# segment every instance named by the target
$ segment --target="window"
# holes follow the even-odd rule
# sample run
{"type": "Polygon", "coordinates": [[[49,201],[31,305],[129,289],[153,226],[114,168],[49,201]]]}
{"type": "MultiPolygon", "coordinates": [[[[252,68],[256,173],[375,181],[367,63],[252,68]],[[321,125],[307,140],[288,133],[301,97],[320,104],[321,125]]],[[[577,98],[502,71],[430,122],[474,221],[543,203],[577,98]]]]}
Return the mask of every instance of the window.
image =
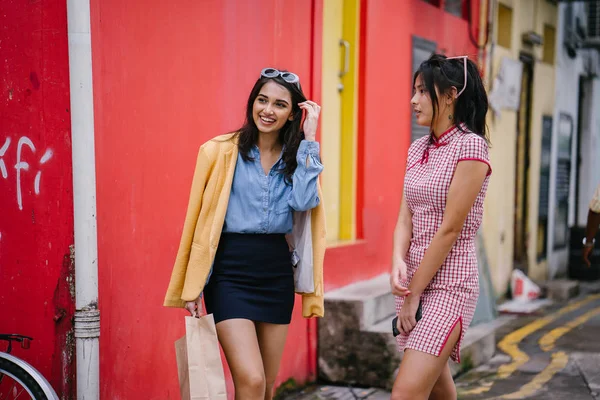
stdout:
{"type": "Polygon", "coordinates": [[[498,15],[498,45],[507,48],[511,48],[512,36],[512,19],[513,13],[512,8],[508,7],[503,4],[499,4],[498,15]]]}
{"type": "Polygon", "coordinates": [[[543,40],[544,40],[543,47],[543,62],[550,64],[554,64],[555,56],[556,36],[556,32],[554,27],[549,25],[544,25],[543,40]]]}
{"type": "Polygon", "coordinates": [[[445,0],[445,10],[449,13],[462,18],[464,17],[463,9],[465,1],[461,0],[445,0]]]}
{"type": "Polygon", "coordinates": [[[460,18],[468,19],[469,13],[470,1],[466,0],[421,0],[436,7],[442,8],[447,12],[460,18]]]}
{"type": "MultiPolygon", "coordinates": [[[[411,78],[415,74],[422,62],[427,60],[436,50],[438,44],[416,36],[412,36],[412,73],[411,78]]],[[[425,135],[429,134],[429,128],[418,125],[416,121],[416,117],[414,113],[411,113],[412,117],[411,130],[411,142],[425,135]]],[[[412,81],[411,83],[411,89],[412,87],[412,81]]]]}

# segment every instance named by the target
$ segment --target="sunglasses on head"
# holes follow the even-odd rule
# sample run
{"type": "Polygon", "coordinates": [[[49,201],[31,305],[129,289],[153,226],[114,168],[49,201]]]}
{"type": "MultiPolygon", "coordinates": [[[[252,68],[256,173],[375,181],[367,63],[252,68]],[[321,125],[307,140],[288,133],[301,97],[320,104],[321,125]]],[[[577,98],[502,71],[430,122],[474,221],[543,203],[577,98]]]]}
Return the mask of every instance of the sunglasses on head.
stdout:
{"type": "Polygon", "coordinates": [[[464,84],[463,88],[459,91],[455,98],[457,98],[463,93],[466,88],[467,84],[467,64],[468,56],[458,56],[454,57],[447,57],[446,60],[457,59],[463,59],[464,67],[464,84]]]}
{"type": "Polygon", "coordinates": [[[289,72],[282,72],[274,68],[264,68],[261,72],[261,77],[272,78],[281,77],[285,82],[296,85],[298,89],[300,88],[299,83],[300,79],[296,74],[289,72]]]}

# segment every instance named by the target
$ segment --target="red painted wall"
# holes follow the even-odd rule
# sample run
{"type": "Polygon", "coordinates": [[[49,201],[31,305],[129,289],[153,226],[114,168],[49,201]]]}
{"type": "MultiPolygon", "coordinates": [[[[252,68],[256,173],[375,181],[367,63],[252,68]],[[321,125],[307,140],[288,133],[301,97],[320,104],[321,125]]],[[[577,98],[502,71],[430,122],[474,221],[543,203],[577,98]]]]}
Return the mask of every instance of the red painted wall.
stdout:
{"type": "MultiPolygon", "coordinates": [[[[288,69],[298,74],[308,95],[319,101],[320,61],[312,56],[320,53],[320,26],[314,26],[313,21],[321,21],[319,1],[265,0],[249,2],[234,0],[192,0],[133,2],[114,0],[91,0],[97,168],[99,257],[99,304],[101,315],[101,399],[179,399],[174,348],[174,341],[183,335],[183,310],[162,308],[162,304],[181,233],[197,151],[200,144],[214,136],[233,130],[241,126],[248,94],[263,67],[271,66],[288,69]]],[[[302,382],[315,375],[315,325],[302,319],[298,306],[294,312],[279,381],[292,377],[302,382]]]]}
{"type": "MultiPolygon", "coordinates": [[[[438,50],[450,55],[468,55],[476,60],[477,50],[468,37],[468,22],[421,0],[361,0],[361,40],[359,80],[358,151],[358,183],[357,219],[361,224],[358,228],[358,233],[362,240],[356,244],[328,249],[326,254],[325,275],[326,290],[332,289],[389,272],[391,257],[393,233],[400,205],[407,152],[410,143],[412,80],[412,38],[413,34],[438,43],[438,50]]],[[[478,17],[474,17],[472,29],[477,36],[478,17]]],[[[477,2],[473,2],[473,16],[479,16],[477,2]]]]}
{"type": "Polygon", "coordinates": [[[72,327],[73,303],[72,292],[73,276],[69,245],[73,244],[73,214],[69,98],[69,82],[66,1],[27,2],[7,0],[2,2],[0,17],[0,52],[2,59],[2,72],[0,80],[0,243],[0,333],[18,333],[35,337],[29,350],[15,349],[13,354],[26,360],[46,376],[59,394],[67,398],[71,395],[74,384],[72,327]],[[36,191],[36,175],[40,183],[36,191]]]}

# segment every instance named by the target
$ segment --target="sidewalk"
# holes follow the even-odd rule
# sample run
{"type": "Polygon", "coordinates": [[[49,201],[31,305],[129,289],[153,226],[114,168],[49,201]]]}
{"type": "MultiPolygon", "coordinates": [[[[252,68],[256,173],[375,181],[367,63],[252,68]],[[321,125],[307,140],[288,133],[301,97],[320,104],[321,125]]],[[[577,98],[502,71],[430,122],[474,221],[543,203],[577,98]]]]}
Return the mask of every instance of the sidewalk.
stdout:
{"type": "Polygon", "coordinates": [[[600,343],[597,339],[600,328],[600,282],[580,283],[581,295],[569,301],[555,304],[544,311],[543,315],[535,317],[525,316],[516,320],[514,325],[500,335],[499,347],[505,351],[499,350],[490,362],[466,373],[456,381],[459,398],[466,400],[504,399],[567,400],[600,400],[600,343]]]}
{"type": "MultiPolygon", "coordinates": [[[[508,398],[539,399],[600,400],[600,341],[594,339],[600,330],[600,281],[588,283],[580,282],[580,296],[567,301],[556,303],[535,314],[513,318],[510,323],[497,327],[496,343],[507,342],[515,349],[507,354],[496,348],[496,354],[491,361],[462,375],[456,379],[459,398],[473,400],[487,399],[508,394],[508,398]],[[521,365],[514,358],[518,351],[523,351],[529,361],[521,365]],[[499,370],[515,365],[513,376],[498,373],[499,370]],[[515,343],[513,336],[522,338],[515,343]],[[549,343],[556,349],[550,352],[549,343]],[[549,375],[553,380],[541,379],[549,375]]],[[[301,391],[278,399],[283,400],[381,400],[390,398],[390,392],[375,388],[354,388],[326,385],[313,385],[301,391]]]]}
{"type": "Polygon", "coordinates": [[[322,385],[315,385],[307,388],[298,393],[286,396],[282,400],[350,400],[390,400],[390,392],[374,388],[348,388],[336,386],[322,385]]]}

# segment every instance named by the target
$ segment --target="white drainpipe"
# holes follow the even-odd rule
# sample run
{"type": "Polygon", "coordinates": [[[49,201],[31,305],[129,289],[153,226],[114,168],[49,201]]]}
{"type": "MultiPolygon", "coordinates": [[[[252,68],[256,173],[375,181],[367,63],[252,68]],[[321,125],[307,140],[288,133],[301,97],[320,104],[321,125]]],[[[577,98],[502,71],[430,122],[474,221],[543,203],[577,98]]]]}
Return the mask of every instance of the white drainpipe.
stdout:
{"type": "Polygon", "coordinates": [[[77,382],[77,400],[99,400],[99,346],[100,324],[98,305],[98,282],[96,208],[96,189],[94,127],[90,19],[90,7],[89,0],[67,0],[69,65],[71,117],[74,213],[76,306],[74,325],[76,344],[77,382]]]}

